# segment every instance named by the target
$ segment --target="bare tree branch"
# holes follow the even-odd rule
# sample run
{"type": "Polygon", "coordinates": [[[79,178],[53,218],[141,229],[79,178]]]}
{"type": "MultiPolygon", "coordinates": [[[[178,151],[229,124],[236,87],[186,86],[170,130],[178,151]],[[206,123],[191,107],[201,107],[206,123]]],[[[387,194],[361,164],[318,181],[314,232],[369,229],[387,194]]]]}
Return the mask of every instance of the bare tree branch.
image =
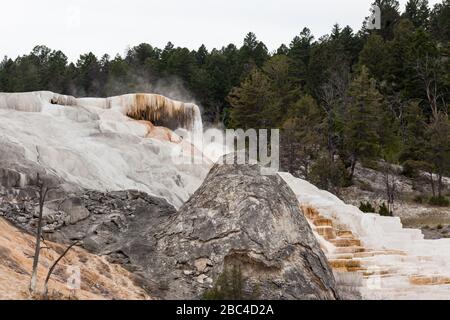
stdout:
{"type": "Polygon", "coordinates": [[[79,240],[77,240],[68,247],[66,249],[58,258],[52,265],[49,270],[46,277],[44,285],[44,297],[47,297],[48,293],[48,283],[51,276],[58,263],[59,263],[70,250],[73,247],[79,243],[79,240]]]}

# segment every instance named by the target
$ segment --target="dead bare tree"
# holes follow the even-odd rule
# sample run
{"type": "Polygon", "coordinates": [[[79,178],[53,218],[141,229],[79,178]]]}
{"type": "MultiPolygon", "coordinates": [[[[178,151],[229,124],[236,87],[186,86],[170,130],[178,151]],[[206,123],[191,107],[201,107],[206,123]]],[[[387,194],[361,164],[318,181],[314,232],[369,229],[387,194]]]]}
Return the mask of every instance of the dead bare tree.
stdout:
{"type": "Polygon", "coordinates": [[[337,151],[336,142],[336,136],[340,134],[335,131],[334,123],[336,114],[345,109],[348,102],[347,91],[350,80],[350,73],[348,67],[344,65],[336,70],[330,72],[329,80],[319,88],[318,94],[321,103],[320,104],[326,116],[326,119],[324,123],[327,139],[327,148],[331,161],[334,161],[334,156],[337,151]]]}
{"type": "Polygon", "coordinates": [[[397,181],[394,170],[390,164],[386,161],[383,161],[383,168],[385,184],[388,210],[389,212],[393,212],[394,210],[394,204],[396,196],[396,191],[397,181]]]}
{"type": "Polygon", "coordinates": [[[437,192],[439,197],[442,197],[443,182],[442,184],[443,176],[448,170],[450,159],[450,150],[449,145],[450,129],[448,119],[448,106],[446,101],[446,97],[450,92],[445,91],[443,83],[442,76],[445,72],[442,68],[442,58],[436,57],[431,57],[428,54],[424,57],[417,60],[415,68],[419,79],[421,80],[423,87],[431,113],[431,118],[427,126],[427,133],[429,141],[429,146],[432,151],[429,161],[431,166],[429,171],[433,197],[437,196],[433,174],[437,176],[437,192]]]}
{"type": "Polygon", "coordinates": [[[47,195],[50,190],[54,189],[47,186],[45,182],[40,177],[39,173],[37,173],[36,181],[36,185],[38,189],[39,197],[39,206],[38,223],[36,235],[36,243],[34,256],[33,261],[32,273],[29,288],[31,294],[35,293],[36,289],[37,279],[37,271],[38,267],[41,248],[42,232],[43,209],[44,205],[47,195]]]}
{"type": "Polygon", "coordinates": [[[48,283],[53,272],[58,264],[64,257],[73,247],[79,243],[79,240],[78,240],[74,242],[69,246],[68,246],[65,250],[55,261],[49,269],[44,284],[44,298],[47,298],[48,296],[48,283]]]}
{"type": "Polygon", "coordinates": [[[440,85],[439,70],[442,63],[440,60],[434,57],[430,57],[427,53],[427,55],[421,59],[417,59],[416,65],[415,67],[418,77],[422,83],[424,92],[425,92],[430,109],[431,113],[433,119],[437,119],[439,115],[439,111],[446,112],[445,92],[441,90],[440,85]]]}

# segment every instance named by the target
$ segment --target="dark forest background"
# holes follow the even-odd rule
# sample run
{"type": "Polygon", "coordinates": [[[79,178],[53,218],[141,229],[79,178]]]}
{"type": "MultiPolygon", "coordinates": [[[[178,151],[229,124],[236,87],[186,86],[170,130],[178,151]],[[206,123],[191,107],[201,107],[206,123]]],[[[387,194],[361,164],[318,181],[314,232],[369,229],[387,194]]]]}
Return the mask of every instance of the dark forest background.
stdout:
{"type": "Polygon", "coordinates": [[[381,30],[367,30],[364,26],[359,32],[336,24],[328,35],[315,39],[309,29],[305,28],[289,43],[272,52],[252,33],[248,33],[240,47],[233,44],[209,51],[202,45],[197,51],[174,46],[170,41],[162,50],[145,43],[128,49],[124,56],[96,56],[92,53],[82,54],[75,63],[69,63],[63,52],[40,46],[35,47],[31,53],[14,59],[5,57],[0,64],[0,91],[7,92],[46,90],[79,96],[110,96],[133,92],[158,92],[176,99],[191,100],[200,105],[206,122],[230,128],[282,128],[282,164],[284,169],[310,180],[320,187],[331,190],[351,184],[356,163],[372,166],[381,162],[403,165],[403,173],[413,178],[421,172],[428,173],[433,197],[445,201],[442,178],[450,173],[450,124],[448,115],[450,86],[450,0],[445,0],[431,8],[426,0],[410,0],[402,13],[396,0],[376,0],[376,4],[381,8],[382,26],[381,30]]]}

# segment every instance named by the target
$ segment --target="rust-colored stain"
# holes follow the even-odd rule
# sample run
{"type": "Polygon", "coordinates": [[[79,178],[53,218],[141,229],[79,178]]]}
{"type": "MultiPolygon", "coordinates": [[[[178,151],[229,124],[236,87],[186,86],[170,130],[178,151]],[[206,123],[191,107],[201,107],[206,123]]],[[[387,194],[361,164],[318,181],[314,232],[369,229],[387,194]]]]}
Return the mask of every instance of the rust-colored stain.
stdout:
{"type": "Polygon", "coordinates": [[[410,276],[409,278],[409,282],[413,285],[450,285],[450,278],[448,277],[442,276],[436,275],[438,276],[430,276],[419,275],[415,276],[410,276]]]}
{"type": "MultiPolygon", "coordinates": [[[[130,299],[135,300],[150,299],[147,293],[133,282],[133,275],[119,265],[111,264],[104,258],[89,253],[78,247],[74,247],[61,261],[54,273],[49,283],[49,296],[59,299],[80,299],[84,300],[95,299],[130,299]],[[81,278],[81,289],[73,291],[66,286],[68,275],[66,271],[68,266],[76,266],[80,268],[81,278]]],[[[34,237],[19,230],[0,217],[0,300],[11,299],[33,299],[28,292],[28,288],[32,266],[32,253],[34,249],[34,237]]],[[[51,265],[59,256],[58,252],[65,249],[65,246],[47,241],[44,246],[49,247],[41,250],[38,272],[38,290],[42,291],[44,280],[51,265]]]]}
{"type": "Polygon", "coordinates": [[[132,104],[127,109],[128,111],[126,115],[136,120],[141,120],[148,121],[157,126],[163,126],[173,130],[180,127],[190,130],[192,129],[194,120],[194,111],[192,107],[186,107],[187,104],[169,99],[163,96],[154,94],[135,94],[132,104]]]}

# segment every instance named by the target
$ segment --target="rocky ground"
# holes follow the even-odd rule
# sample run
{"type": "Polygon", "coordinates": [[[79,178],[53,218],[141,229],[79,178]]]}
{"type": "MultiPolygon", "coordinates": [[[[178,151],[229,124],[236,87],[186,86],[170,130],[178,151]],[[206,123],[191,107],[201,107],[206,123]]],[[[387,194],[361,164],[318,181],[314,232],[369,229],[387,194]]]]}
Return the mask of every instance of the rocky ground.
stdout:
{"type": "MultiPolygon", "coordinates": [[[[214,166],[203,184],[184,206],[178,211],[165,200],[134,190],[103,192],[89,190],[71,191],[56,189],[50,192],[43,211],[44,237],[50,243],[59,243],[65,246],[77,240],[82,248],[88,251],[92,257],[103,260],[105,264],[125,268],[129,274],[129,281],[138,288],[122,298],[139,299],[149,296],[165,299],[200,299],[206,290],[211,289],[219,276],[228,267],[237,266],[242,270],[246,293],[251,294],[257,291],[260,299],[339,299],[339,292],[330,268],[307,222],[301,213],[294,194],[279,176],[262,176],[257,166],[214,166]]],[[[37,189],[33,182],[23,185],[17,172],[3,172],[2,185],[0,189],[0,216],[7,219],[26,233],[35,231],[38,220],[38,204],[37,189]]],[[[121,298],[107,289],[103,298],[121,298]]],[[[93,297],[88,295],[80,295],[84,300],[93,297]]],[[[22,269],[30,269],[18,262],[22,269]]],[[[48,265],[51,259],[42,262],[48,265]]],[[[34,243],[28,240],[28,247],[34,243]]],[[[22,281],[28,277],[25,272],[22,281]]]]}
{"type": "MultiPolygon", "coordinates": [[[[74,246],[60,262],[56,268],[49,282],[49,299],[58,299],[150,299],[149,295],[138,285],[133,274],[116,264],[109,263],[105,258],[92,254],[81,248],[74,246]],[[66,285],[70,275],[70,268],[80,268],[80,289],[72,290],[66,285]]],[[[37,293],[31,296],[28,290],[33,261],[35,237],[15,227],[4,219],[0,217],[0,300],[9,299],[42,299],[43,283],[49,268],[65,249],[67,246],[48,241],[43,242],[38,270],[38,280],[37,293]]]]}
{"type": "MultiPolygon", "coordinates": [[[[396,197],[394,206],[393,215],[400,217],[404,226],[408,228],[418,228],[422,230],[426,238],[434,239],[439,238],[446,238],[450,236],[447,230],[450,226],[450,207],[442,207],[430,205],[424,202],[419,203],[414,199],[419,196],[429,195],[431,192],[426,180],[415,182],[411,179],[400,174],[401,169],[397,166],[395,175],[396,187],[396,197]]],[[[382,172],[358,165],[355,171],[355,185],[344,189],[339,196],[347,203],[359,206],[360,202],[370,202],[377,210],[381,204],[386,202],[385,178],[382,172]]],[[[450,179],[444,179],[447,194],[450,189],[450,179]]]]}
{"type": "Polygon", "coordinates": [[[432,227],[426,226],[422,228],[422,232],[424,235],[426,239],[435,239],[446,238],[450,238],[450,225],[446,226],[439,225],[435,227],[432,227]]]}

